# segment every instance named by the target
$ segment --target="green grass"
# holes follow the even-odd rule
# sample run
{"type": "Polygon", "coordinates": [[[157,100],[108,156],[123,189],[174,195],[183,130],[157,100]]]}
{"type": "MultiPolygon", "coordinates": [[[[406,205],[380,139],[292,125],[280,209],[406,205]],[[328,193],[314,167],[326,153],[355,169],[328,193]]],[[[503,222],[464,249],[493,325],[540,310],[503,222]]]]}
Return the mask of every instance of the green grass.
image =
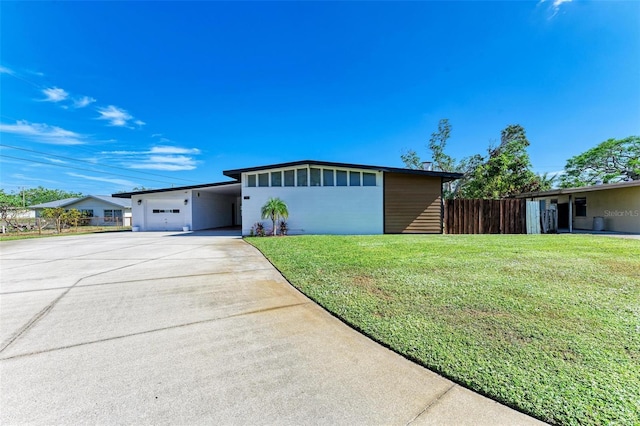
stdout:
{"type": "Polygon", "coordinates": [[[386,236],[308,236],[277,238],[252,238],[246,239],[263,252],[293,285],[345,322],[399,353],[467,387],[547,422],[558,424],[640,424],[640,241],[580,235],[474,235],[386,236]]]}

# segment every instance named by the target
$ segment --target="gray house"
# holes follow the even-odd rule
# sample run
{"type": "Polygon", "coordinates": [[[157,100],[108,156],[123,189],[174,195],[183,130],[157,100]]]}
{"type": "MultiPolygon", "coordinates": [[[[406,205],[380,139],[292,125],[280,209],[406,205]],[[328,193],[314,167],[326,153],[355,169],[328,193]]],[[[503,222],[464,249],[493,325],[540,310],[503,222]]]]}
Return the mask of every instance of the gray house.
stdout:
{"type": "Polygon", "coordinates": [[[132,215],[131,206],[131,199],[121,198],[117,198],[109,196],[99,196],[89,195],[78,198],[69,198],[30,206],[29,208],[35,212],[36,217],[40,217],[44,209],[49,208],[63,208],[66,210],[76,209],[83,213],[89,220],[89,225],[109,226],[107,225],[131,226],[132,215]]]}

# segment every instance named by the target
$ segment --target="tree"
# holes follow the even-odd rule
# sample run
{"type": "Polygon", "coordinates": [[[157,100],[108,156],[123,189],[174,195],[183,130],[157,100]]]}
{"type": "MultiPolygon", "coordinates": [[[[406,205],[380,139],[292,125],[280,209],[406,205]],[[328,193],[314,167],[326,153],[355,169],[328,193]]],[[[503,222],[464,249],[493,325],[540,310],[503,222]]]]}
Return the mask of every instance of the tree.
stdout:
{"type": "Polygon", "coordinates": [[[67,211],[66,211],[63,216],[63,221],[66,223],[74,225],[75,229],[76,233],[77,232],[79,223],[83,217],[83,213],[76,209],[71,209],[67,211]]]}
{"type": "Polygon", "coordinates": [[[432,153],[432,157],[435,168],[437,170],[445,172],[454,172],[458,171],[458,166],[453,158],[445,153],[444,151],[451,132],[451,126],[448,119],[445,118],[440,120],[438,124],[438,131],[433,133],[432,134],[428,146],[432,153]]]}
{"type": "Polygon", "coordinates": [[[83,196],[83,194],[79,192],[72,192],[56,189],[50,189],[39,186],[35,188],[26,189],[22,195],[25,201],[26,206],[38,204],[70,198],[78,198],[83,196]]]}
{"type": "Polygon", "coordinates": [[[405,150],[401,155],[401,159],[405,165],[406,168],[411,169],[422,169],[422,162],[416,151],[412,150],[405,150]]]}
{"type": "Polygon", "coordinates": [[[134,192],[138,192],[150,190],[152,189],[142,186],[135,186],[137,187],[133,187],[130,191],[122,190],[115,192],[118,193],[123,193],[134,192]]]}
{"type": "Polygon", "coordinates": [[[640,180],[640,136],[632,136],[622,139],[609,139],[586,151],[569,159],[565,166],[565,173],[561,178],[561,186],[566,188],[593,185],[600,181],[604,183],[612,183],[629,180],[640,180]]]}
{"type": "Polygon", "coordinates": [[[61,233],[64,222],[65,216],[65,210],[60,207],[55,208],[46,208],[42,210],[41,216],[46,219],[50,219],[54,220],[57,233],[61,233]]]}
{"type": "MultiPolygon", "coordinates": [[[[431,152],[435,170],[462,173],[462,178],[444,184],[443,192],[444,198],[501,198],[511,196],[522,192],[539,191],[551,188],[552,179],[535,175],[531,169],[531,164],[526,149],[529,145],[524,128],[519,125],[508,126],[502,131],[501,144],[495,148],[489,147],[487,157],[477,154],[464,158],[458,162],[445,152],[446,144],[451,134],[451,126],[448,119],[441,119],[438,124],[438,130],[432,134],[428,146],[431,152]]],[[[406,152],[400,157],[408,168],[421,168],[415,165],[421,164],[416,152],[411,150],[406,152]]]]}
{"type": "Polygon", "coordinates": [[[18,193],[14,192],[8,194],[2,189],[0,189],[0,204],[18,207],[29,206],[39,204],[70,198],[75,198],[82,197],[82,193],[76,192],[70,192],[62,190],[45,188],[39,185],[37,188],[31,188],[22,190],[18,193]]]}
{"type": "Polygon", "coordinates": [[[530,160],[526,149],[530,144],[526,136],[525,129],[519,125],[510,125],[501,131],[501,143],[495,148],[489,148],[487,158],[479,157],[470,169],[468,178],[460,188],[460,194],[462,198],[473,198],[496,199],[513,196],[525,192],[539,191],[546,189],[538,176],[533,173],[530,160]]]}
{"type": "Polygon", "coordinates": [[[287,205],[279,198],[271,198],[261,207],[261,214],[263,219],[271,219],[273,226],[273,235],[276,236],[276,221],[280,218],[287,219],[289,215],[287,205]]]}
{"type": "MultiPolygon", "coordinates": [[[[464,159],[459,163],[453,158],[445,153],[445,147],[451,133],[451,126],[448,119],[445,118],[438,121],[438,130],[431,135],[428,146],[431,152],[432,160],[435,170],[449,172],[464,172],[468,164],[472,164],[472,158],[464,159]]],[[[405,151],[401,154],[401,158],[406,168],[413,169],[423,169],[423,163],[415,150],[410,149],[405,151]]],[[[449,181],[444,184],[444,198],[452,198],[457,186],[459,185],[460,181],[449,181]]]]}
{"type": "MultiPolygon", "coordinates": [[[[444,150],[446,143],[450,136],[451,130],[451,126],[448,119],[440,119],[438,126],[438,131],[432,134],[428,146],[432,153],[432,160],[434,165],[434,169],[444,171],[453,172],[457,170],[456,163],[453,158],[445,154],[444,150]]],[[[422,169],[423,165],[421,160],[415,150],[410,149],[405,151],[401,154],[401,158],[406,168],[413,169],[422,169]]]]}
{"type": "Polygon", "coordinates": [[[14,207],[22,207],[23,205],[22,197],[18,194],[13,193],[9,194],[5,193],[4,189],[0,189],[0,204],[3,208],[14,207]]]}
{"type": "Polygon", "coordinates": [[[27,210],[20,207],[6,203],[3,200],[0,204],[0,221],[7,225],[11,228],[18,229],[24,229],[24,226],[22,225],[20,220],[27,211],[27,210]]]}
{"type": "MultiPolygon", "coordinates": [[[[428,146],[431,151],[435,170],[446,172],[461,172],[472,159],[464,159],[459,163],[452,157],[445,153],[445,147],[451,133],[451,126],[448,119],[440,119],[438,126],[438,131],[432,134],[428,146]]],[[[450,198],[460,182],[450,181],[444,184],[444,194],[445,198],[450,198]]]]}

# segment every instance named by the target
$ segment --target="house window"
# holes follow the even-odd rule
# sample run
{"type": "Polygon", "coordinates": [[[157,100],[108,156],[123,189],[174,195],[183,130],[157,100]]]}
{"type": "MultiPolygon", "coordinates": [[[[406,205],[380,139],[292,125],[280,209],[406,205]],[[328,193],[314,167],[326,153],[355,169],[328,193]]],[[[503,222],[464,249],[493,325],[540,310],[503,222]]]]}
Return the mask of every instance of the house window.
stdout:
{"type": "Polygon", "coordinates": [[[256,175],[254,174],[247,176],[248,180],[247,181],[247,186],[250,187],[256,187],[256,175]]]}
{"type": "Polygon", "coordinates": [[[359,186],[361,185],[360,180],[360,172],[356,172],[352,171],[350,173],[349,171],[350,181],[350,186],[359,186]]]}
{"type": "Polygon", "coordinates": [[[104,210],[104,221],[107,222],[113,222],[122,223],[122,210],[104,210]]]}
{"type": "Polygon", "coordinates": [[[288,170],[284,171],[284,186],[291,187],[293,187],[295,183],[295,174],[294,170],[288,170]]]}
{"type": "Polygon", "coordinates": [[[363,186],[376,186],[376,177],[375,173],[369,173],[363,172],[363,186]]]}
{"type": "Polygon", "coordinates": [[[94,213],[93,209],[80,209],[79,211],[83,217],[94,217],[94,213]]]}
{"type": "Polygon", "coordinates": [[[587,216],[587,212],[586,208],[587,208],[586,198],[584,197],[582,198],[576,198],[575,201],[575,213],[576,217],[585,217],[587,216]]]}
{"type": "Polygon", "coordinates": [[[336,172],[336,185],[339,186],[347,186],[347,172],[338,170],[336,172]]]}
{"type": "Polygon", "coordinates": [[[281,170],[276,172],[272,172],[271,175],[271,186],[273,187],[277,187],[282,186],[282,174],[281,170]]]}
{"type": "Polygon", "coordinates": [[[321,186],[321,170],[317,168],[310,168],[310,186],[321,186]]]}
{"type": "Polygon", "coordinates": [[[324,169],[323,170],[323,185],[326,186],[334,186],[334,170],[324,169]]]}
{"type": "Polygon", "coordinates": [[[307,169],[297,169],[297,186],[301,187],[304,186],[308,186],[308,184],[307,169]]]}
{"type": "Polygon", "coordinates": [[[267,173],[260,173],[262,174],[258,174],[258,186],[261,187],[268,187],[269,185],[269,174],[267,173]]]}

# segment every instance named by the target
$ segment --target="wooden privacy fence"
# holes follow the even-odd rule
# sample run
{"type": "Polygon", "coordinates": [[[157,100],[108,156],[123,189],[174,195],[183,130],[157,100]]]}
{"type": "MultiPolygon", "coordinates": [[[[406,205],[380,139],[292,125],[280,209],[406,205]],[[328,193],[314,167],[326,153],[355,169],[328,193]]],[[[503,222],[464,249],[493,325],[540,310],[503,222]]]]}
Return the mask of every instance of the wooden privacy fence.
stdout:
{"type": "Polygon", "coordinates": [[[487,200],[483,199],[455,199],[444,201],[444,232],[448,234],[527,234],[527,217],[526,200],[520,199],[487,200]]]}

